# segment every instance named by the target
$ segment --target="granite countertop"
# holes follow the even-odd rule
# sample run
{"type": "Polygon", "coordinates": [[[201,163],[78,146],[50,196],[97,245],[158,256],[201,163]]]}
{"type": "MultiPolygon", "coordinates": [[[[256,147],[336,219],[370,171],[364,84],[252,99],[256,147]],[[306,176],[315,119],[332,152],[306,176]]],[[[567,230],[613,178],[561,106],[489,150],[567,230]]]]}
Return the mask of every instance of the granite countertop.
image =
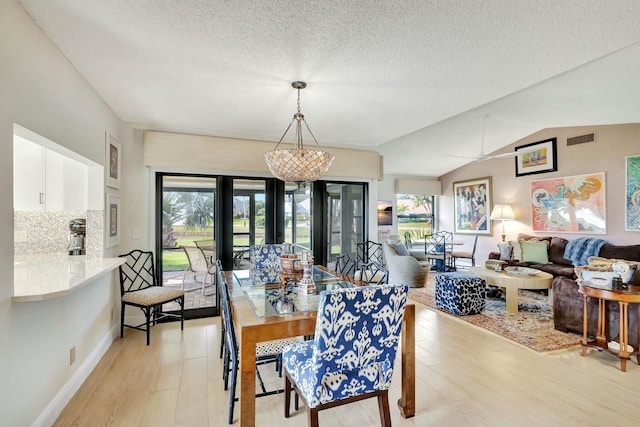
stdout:
{"type": "Polygon", "coordinates": [[[17,302],[39,301],[66,296],[90,283],[95,279],[112,271],[125,262],[125,258],[105,258],[87,259],[87,256],[72,256],[64,254],[48,254],[46,255],[34,255],[16,256],[14,260],[14,293],[12,301],[17,302]]]}

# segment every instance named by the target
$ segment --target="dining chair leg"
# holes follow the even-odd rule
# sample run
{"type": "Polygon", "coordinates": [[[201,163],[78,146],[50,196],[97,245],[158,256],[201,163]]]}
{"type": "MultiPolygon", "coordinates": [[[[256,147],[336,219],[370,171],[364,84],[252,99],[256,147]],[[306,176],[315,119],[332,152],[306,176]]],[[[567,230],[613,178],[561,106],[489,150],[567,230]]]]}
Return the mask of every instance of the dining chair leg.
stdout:
{"type": "Polygon", "coordinates": [[[285,374],[285,385],[284,392],[285,396],[284,409],[284,414],[285,418],[289,418],[290,416],[290,403],[291,387],[291,383],[288,378],[285,374]]]}
{"type": "Polygon", "coordinates": [[[219,357],[222,358],[223,356],[225,345],[224,340],[226,332],[222,321],[221,319],[222,326],[221,324],[220,339],[220,353],[219,357]]]}
{"type": "Polygon", "coordinates": [[[180,308],[180,313],[181,331],[185,330],[184,329],[184,310],[185,300],[183,295],[179,300],[180,308]]]}
{"type": "Polygon", "coordinates": [[[152,312],[152,308],[150,307],[146,307],[143,311],[145,312],[146,322],[146,342],[147,346],[150,345],[150,320],[152,312]]]}
{"type": "Polygon", "coordinates": [[[256,367],[256,373],[257,377],[262,393],[267,393],[266,387],[265,386],[261,375],[259,369],[257,365],[256,367]]]}
{"type": "Polygon", "coordinates": [[[307,408],[307,412],[308,424],[309,427],[318,427],[318,412],[317,408],[307,408]]]}
{"type": "Polygon", "coordinates": [[[388,398],[388,391],[386,390],[377,397],[379,409],[381,424],[382,427],[391,427],[391,423],[389,407],[388,398]]]}
{"type": "Polygon", "coordinates": [[[229,407],[228,424],[233,424],[233,416],[235,401],[236,384],[237,380],[237,374],[238,368],[237,361],[232,358],[231,363],[231,386],[229,396],[229,407]]]}
{"type": "Polygon", "coordinates": [[[229,368],[230,370],[229,362],[230,356],[228,350],[225,345],[224,355],[223,366],[223,371],[224,391],[228,390],[229,368]]]}
{"type": "Polygon", "coordinates": [[[121,307],[120,320],[121,320],[120,327],[120,338],[123,338],[124,332],[124,328],[125,310],[125,306],[126,306],[124,302],[121,303],[121,307]]]}

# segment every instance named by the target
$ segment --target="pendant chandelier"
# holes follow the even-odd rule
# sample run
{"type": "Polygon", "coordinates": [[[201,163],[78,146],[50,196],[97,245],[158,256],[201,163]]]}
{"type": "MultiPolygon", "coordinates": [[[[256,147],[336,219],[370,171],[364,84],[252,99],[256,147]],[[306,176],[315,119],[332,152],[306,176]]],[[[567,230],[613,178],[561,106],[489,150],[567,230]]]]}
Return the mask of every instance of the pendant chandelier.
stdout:
{"type": "Polygon", "coordinates": [[[328,170],[334,158],[333,154],[323,151],[317,141],[310,129],[301,111],[300,102],[300,90],[306,88],[306,83],[301,81],[295,81],[291,83],[292,87],[298,91],[297,102],[297,111],[289,125],[273,150],[265,153],[265,159],[270,171],[274,176],[283,181],[294,182],[311,182],[320,179],[328,170]],[[279,146],[295,122],[295,144],[294,148],[288,149],[278,149],[279,146]],[[303,145],[302,130],[302,123],[303,123],[314,141],[317,149],[305,149],[303,145]]]}

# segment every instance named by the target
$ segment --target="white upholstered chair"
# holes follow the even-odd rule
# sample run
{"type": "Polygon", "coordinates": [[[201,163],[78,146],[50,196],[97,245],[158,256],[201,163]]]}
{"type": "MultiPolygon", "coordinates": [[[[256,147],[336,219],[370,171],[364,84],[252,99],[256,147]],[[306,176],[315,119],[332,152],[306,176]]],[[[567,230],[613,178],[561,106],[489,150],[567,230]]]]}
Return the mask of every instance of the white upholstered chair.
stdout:
{"type": "Polygon", "coordinates": [[[391,238],[383,241],[383,250],[386,263],[389,273],[389,283],[396,284],[405,284],[411,287],[422,287],[426,285],[430,269],[429,261],[419,261],[410,255],[403,242],[398,238],[391,238]]]}

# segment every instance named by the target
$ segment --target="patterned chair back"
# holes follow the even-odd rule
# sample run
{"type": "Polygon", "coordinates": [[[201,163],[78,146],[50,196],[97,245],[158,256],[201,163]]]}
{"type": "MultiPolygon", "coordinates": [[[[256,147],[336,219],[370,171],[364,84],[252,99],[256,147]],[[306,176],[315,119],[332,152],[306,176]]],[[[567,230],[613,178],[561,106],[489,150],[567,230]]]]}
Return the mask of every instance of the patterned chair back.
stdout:
{"type": "Polygon", "coordinates": [[[134,250],[129,253],[124,255],[120,255],[120,257],[126,257],[126,263],[121,265],[119,269],[120,277],[121,296],[128,292],[133,292],[153,286],[156,286],[156,278],[154,268],[154,260],[152,252],[138,250],[134,250]]]}
{"type": "Polygon", "coordinates": [[[279,258],[284,252],[283,244],[265,244],[263,245],[252,245],[250,251],[250,258],[253,269],[280,269],[280,262],[279,258]]]}
{"type": "Polygon", "coordinates": [[[356,267],[356,263],[351,256],[347,253],[343,253],[337,257],[335,265],[335,271],[343,275],[353,278],[355,271],[356,267]]]}
{"type": "Polygon", "coordinates": [[[377,242],[369,241],[364,241],[366,242],[357,243],[356,248],[357,249],[356,256],[356,269],[362,269],[362,266],[369,263],[374,262],[378,263],[380,265],[384,265],[383,258],[382,244],[377,242]]]}
{"type": "Polygon", "coordinates": [[[308,387],[314,387],[316,401],[306,401],[312,408],[318,404],[375,391],[389,389],[401,330],[408,289],[407,285],[381,285],[341,289],[321,292],[317,317],[314,341],[314,350],[310,363],[317,376],[316,386],[308,382],[308,387]]]}

